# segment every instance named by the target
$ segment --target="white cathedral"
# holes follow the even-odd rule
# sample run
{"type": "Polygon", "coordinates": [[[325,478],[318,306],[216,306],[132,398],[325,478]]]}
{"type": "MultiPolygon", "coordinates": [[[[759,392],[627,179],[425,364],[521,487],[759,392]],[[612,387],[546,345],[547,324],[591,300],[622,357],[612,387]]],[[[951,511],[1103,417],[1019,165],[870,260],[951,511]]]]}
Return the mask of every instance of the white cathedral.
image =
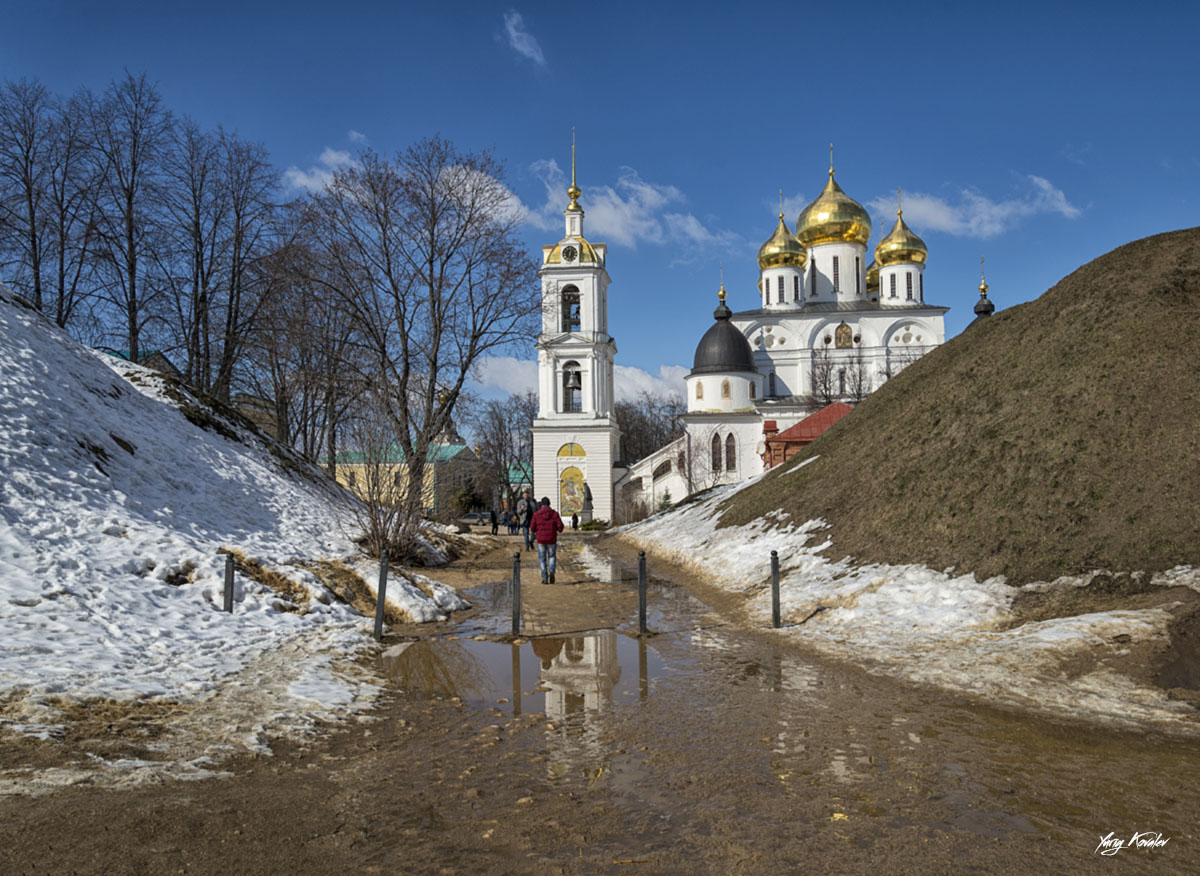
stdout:
{"type": "Polygon", "coordinates": [[[926,304],[923,278],[927,246],[903,221],[902,210],[867,262],[872,225],[868,212],[840,189],[832,165],[823,191],[800,213],[793,234],[780,211],[778,226],[758,251],[758,298],[753,309],[731,312],[722,282],[713,324],[700,340],[686,385],[686,434],[642,460],[620,464],[619,431],[614,414],[613,368],[616,344],[608,333],[606,246],[585,239],[573,156],[564,238],[542,249],[542,331],[538,338],[539,414],[533,425],[534,495],[549,497],[560,514],[613,521],[621,503],[654,509],[666,497],[675,502],[700,489],[739,481],[764,471],[764,423],[782,432],[833,399],[856,401],[920,356],[944,342],[944,307],[926,304]]]}

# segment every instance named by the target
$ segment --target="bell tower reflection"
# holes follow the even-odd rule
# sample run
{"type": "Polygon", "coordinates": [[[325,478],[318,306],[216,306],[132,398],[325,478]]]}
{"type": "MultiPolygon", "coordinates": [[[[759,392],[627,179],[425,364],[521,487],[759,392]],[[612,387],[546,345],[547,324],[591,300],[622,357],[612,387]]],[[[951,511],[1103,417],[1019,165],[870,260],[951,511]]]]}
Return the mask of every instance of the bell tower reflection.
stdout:
{"type": "Polygon", "coordinates": [[[532,643],[534,652],[541,660],[539,679],[545,690],[545,713],[551,720],[563,720],[579,713],[601,711],[611,704],[614,687],[621,674],[617,651],[617,632],[606,631],[592,636],[536,639],[532,643]]]}

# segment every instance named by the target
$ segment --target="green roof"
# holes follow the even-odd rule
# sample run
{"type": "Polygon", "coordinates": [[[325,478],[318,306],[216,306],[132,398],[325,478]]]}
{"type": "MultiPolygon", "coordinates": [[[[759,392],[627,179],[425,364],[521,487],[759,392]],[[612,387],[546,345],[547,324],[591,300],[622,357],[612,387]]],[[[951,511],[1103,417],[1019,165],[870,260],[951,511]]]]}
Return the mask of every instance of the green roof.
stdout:
{"type": "Polygon", "coordinates": [[[517,462],[510,463],[508,468],[510,484],[517,483],[515,484],[525,483],[532,484],[533,478],[532,463],[528,462],[517,462]]]}

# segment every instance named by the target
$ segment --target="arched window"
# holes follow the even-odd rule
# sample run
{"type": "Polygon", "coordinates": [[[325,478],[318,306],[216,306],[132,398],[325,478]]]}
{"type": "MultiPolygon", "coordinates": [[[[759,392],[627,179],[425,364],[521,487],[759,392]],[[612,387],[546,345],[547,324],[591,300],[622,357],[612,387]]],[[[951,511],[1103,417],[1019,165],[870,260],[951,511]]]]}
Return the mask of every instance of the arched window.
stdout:
{"type": "Polygon", "coordinates": [[[906,292],[907,290],[906,299],[912,301],[913,299],[913,275],[911,271],[907,271],[906,274],[906,292]]]}
{"type": "Polygon", "coordinates": [[[890,276],[890,296],[888,297],[895,298],[896,296],[896,276],[894,272],[890,276]]]}
{"type": "Polygon", "coordinates": [[[919,277],[919,294],[922,301],[923,301],[923,273],[919,277]]]}
{"type": "Polygon", "coordinates": [[[817,274],[815,262],[811,265],[810,274],[810,296],[817,296],[817,274]]]}
{"type": "Polygon", "coordinates": [[[793,276],[793,301],[799,302],[800,297],[800,277],[798,273],[793,276]]]}
{"type": "Polygon", "coordinates": [[[839,388],[838,392],[839,396],[844,396],[846,393],[846,368],[838,368],[838,374],[839,388]]]}
{"type": "Polygon", "coordinates": [[[776,377],[775,372],[769,372],[768,381],[768,396],[773,397],[776,395],[776,377]]]}
{"type": "Polygon", "coordinates": [[[666,459],[657,465],[652,472],[652,479],[658,479],[672,471],[672,462],[670,459],[666,459]]]}
{"type": "Polygon", "coordinates": [[[696,384],[695,395],[695,399],[702,400],[704,396],[703,393],[703,385],[701,381],[697,381],[696,384]]]}
{"type": "Polygon", "coordinates": [[[563,412],[582,412],[582,377],[580,365],[575,361],[569,361],[563,365],[563,412]]]}
{"type": "Polygon", "coordinates": [[[832,263],[833,285],[835,293],[840,292],[839,259],[839,256],[834,256],[832,259],[832,263]]]}
{"type": "Polygon", "coordinates": [[[580,294],[578,288],[573,285],[567,285],[560,292],[561,332],[571,332],[580,330],[580,294]]]}
{"type": "Polygon", "coordinates": [[[732,472],[737,470],[737,462],[736,441],[732,432],[727,437],[725,443],[725,466],[727,471],[732,472]]]}
{"type": "Polygon", "coordinates": [[[855,283],[856,295],[862,295],[861,282],[862,275],[861,268],[861,257],[857,256],[855,258],[855,283]]]}
{"type": "Polygon", "coordinates": [[[777,277],[777,303],[783,304],[784,300],[784,278],[782,274],[777,277]]]}
{"type": "Polygon", "coordinates": [[[756,398],[756,388],[755,384],[752,380],[749,385],[749,398],[752,400],[756,398]]]}
{"type": "Polygon", "coordinates": [[[727,399],[731,398],[731,388],[729,380],[726,379],[721,382],[721,399],[727,399]]]}
{"type": "Polygon", "coordinates": [[[711,457],[712,469],[715,474],[721,472],[722,454],[722,444],[719,434],[714,434],[712,438],[711,447],[711,457]]]}

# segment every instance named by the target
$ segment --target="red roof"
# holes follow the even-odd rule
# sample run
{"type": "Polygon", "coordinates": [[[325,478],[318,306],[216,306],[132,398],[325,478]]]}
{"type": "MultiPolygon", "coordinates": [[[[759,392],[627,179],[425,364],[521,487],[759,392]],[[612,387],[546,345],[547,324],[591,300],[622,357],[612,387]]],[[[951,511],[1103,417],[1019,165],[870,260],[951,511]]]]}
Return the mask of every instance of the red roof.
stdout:
{"type": "Polygon", "coordinates": [[[812,442],[853,409],[850,405],[842,402],[834,402],[778,434],[764,439],[768,444],[779,443],[799,443],[804,444],[812,442]]]}

